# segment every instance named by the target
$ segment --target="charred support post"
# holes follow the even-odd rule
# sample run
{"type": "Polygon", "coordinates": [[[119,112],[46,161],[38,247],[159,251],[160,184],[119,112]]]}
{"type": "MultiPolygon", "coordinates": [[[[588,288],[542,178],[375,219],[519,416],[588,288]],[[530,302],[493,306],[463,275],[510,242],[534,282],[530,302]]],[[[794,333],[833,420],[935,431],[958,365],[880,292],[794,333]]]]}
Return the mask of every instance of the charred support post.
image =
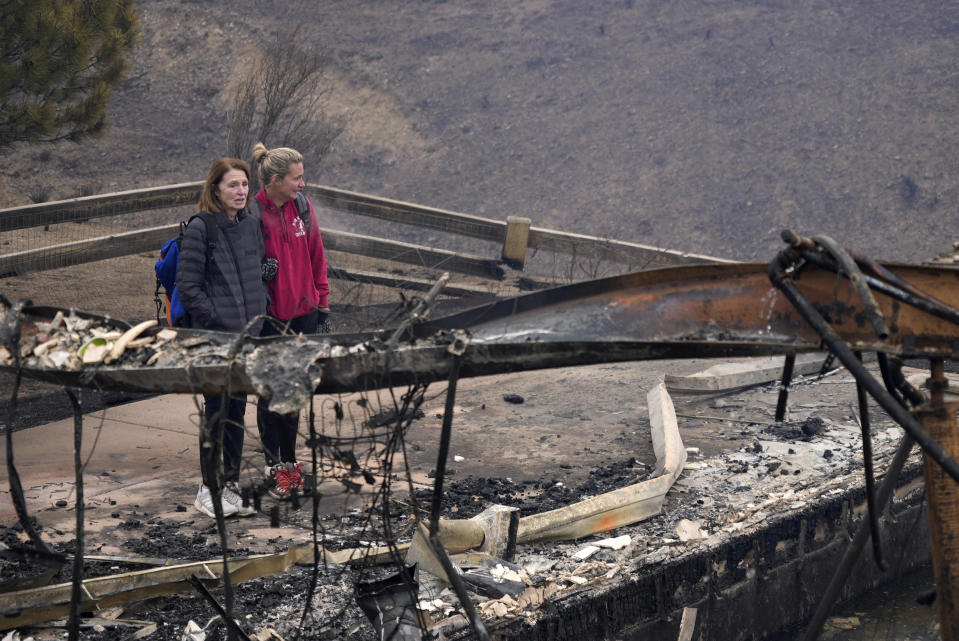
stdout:
{"type": "MultiPolygon", "coordinates": [[[[959,595],[959,484],[945,472],[939,464],[924,452],[924,471],[937,598],[939,621],[943,640],[959,638],[959,605],[956,600],[959,595]]],[[[944,375],[943,361],[935,358],[932,362],[932,377],[926,382],[931,394],[931,402],[915,412],[925,430],[953,457],[959,456],[959,427],[956,419],[959,402],[944,403],[943,398],[948,382],[944,375]]]]}
{"type": "MultiPolygon", "coordinates": [[[[872,535],[872,542],[875,561],[880,570],[885,571],[889,568],[883,559],[879,534],[879,510],[876,504],[875,495],[875,487],[870,419],[869,418],[867,393],[863,385],[857,382],[857,396],[863,447],[863,458],[866,488],[867,509],[872,535]]],[[[862,362],[862,355],[859,351],[855,352],[857,358],[862,362]]]]}
{"type": "Polygon", "coordinates": [[[74,554],[70,607],[68,622],[68,641],[75,641],[79,640],[80,620],[80,604],[82,597],[82,584],[84,545],[84,499],[83,482],[82,439],[83,417],[78,393],[70,389],[66,389],[74,414],[74,449],[76,529],[75,535],[76,547],[74,554]]]}
{"type": "Polygon", "coordinates": [[[452,586],[466,614],[475,635],[481,641],[489,641],[489,635],[481,618],[477,612],[467,592],[462,578],[458,573],[438,536],[430,535],[429,541],[436,556],[439,560],[445,573],[449,578],[452,586]]]}
{"type": "Polygon", "coordinates": [[[437,456],[436,471],[431,508],[430,529],[430,536],[436,536],[438,532],[440,513],[442,509],[442,497],[443,485],[451,435],[451,427],[455,403],[455,393],[459,375],[460,357],[453,355],[452,360],[445,404],[439,449],[437,456]]]}
{"type": "Polygon", "coordinates": [[[4,344],[15,357],[16,371],[8,408],[7,425],[4,431],[6,450],[6,464],[12,502],[20,524],[38,551],[49,557],[55,553],[41,537],[38,531],[34,526],[28,514],[21,481],[14,460],[13,433],[16,422],[17,402],[22,373],[20,355],[20,342],[22,319],[21,313],[25,303],[21,301],[15,304],[0,330],[0,338],[4,344]]]}
{"type": "MultiPolygon", "coordinates": [[[[872,528],[870,522],[862,521],[853,539],[849,544],[819,603],[803,637],[803,641],[816,641],[824,623],[829,615],[831,607],[837,600],[863,549],[872,532],[872,528]]],[[[896,453],[886,471],[876,497],[876,508],[881,514],[892,495],[898,478],[914,445],[912,438],[908,434],[903,436],[896,453]]]]}
{"type": "Polygon", "coordinates": [[[507,226],[504,239],[502,254],[503,261],[512,268],[521,270],[524,266],[528,245],[531,220],[528,218],[509,216],[507,220],[507,226]]]}
{"type": "Polygon", "coordinates": [[[488,634],[482,621],[475,609],[462,580],[456,571],[451,560],[438,535],[439,529],[439,518],[442,507],[442,491],[451,434],[451,426],[455,403],[455,393],[458,380],[461,358],[457,355],[453,355],[450,371],[441,436],[438,454],[431,512],[429,541],[434,553],[450,581],[458,599],[466,612],[474,632],[481,641],[488,641],[488,634]]]}
{"type": "Polygon", "coordinates": [[[778,398],[775,416],[775,422],[780,423],[784,420],[788,395],[788,389],[791,383],[796,357],[794,353],[789,353],[785,357],[780,390],[778,398]]]}

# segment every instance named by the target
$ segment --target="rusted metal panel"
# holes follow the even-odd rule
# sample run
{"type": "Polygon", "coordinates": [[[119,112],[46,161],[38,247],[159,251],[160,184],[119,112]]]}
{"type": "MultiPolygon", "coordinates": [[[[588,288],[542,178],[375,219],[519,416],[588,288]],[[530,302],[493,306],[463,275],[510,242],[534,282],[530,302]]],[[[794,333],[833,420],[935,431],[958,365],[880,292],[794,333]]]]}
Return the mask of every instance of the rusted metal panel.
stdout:
{"type": "MultiPolygon", "coordinates": [[[[449,376],[450,350],[462,353],[461,376],[477,376],[554,367],[620,361],[694,357],[727,357],[820,351],[820,338],[769,280],[766,264],[722,264],[667,268],[578,283],[503,300],[414,326],[412,338],[386,350],[382,337],[370,333],[246,340],[231,363],[228,353],[236,336],[185,330],[165,348],[164,356],[148,367],[133,355],[113,365],[68,372],[40,367],[25,367],[24,374],[67,385],[155,392],[218,391],[228,382],[234,391],[262,393],[290,382],[270,369],[270,363],[284,363],[284,371],[302,377],[300,384],[319,392],[357,391],[394,385],[443,380],[449,376]]],[[[846,280],[819,268],[807,267],[795,283],[853,350],[878,351],[909,357],[952,357],[959,342],[959,325],[876,293],[876,299],[890,329],[887,341],[877,339],[856,293],[846,280]]],[[[959,272],[950,268],[906,265],[886,265],[901,278],[954,307],[959,306],[959,272]]]]}

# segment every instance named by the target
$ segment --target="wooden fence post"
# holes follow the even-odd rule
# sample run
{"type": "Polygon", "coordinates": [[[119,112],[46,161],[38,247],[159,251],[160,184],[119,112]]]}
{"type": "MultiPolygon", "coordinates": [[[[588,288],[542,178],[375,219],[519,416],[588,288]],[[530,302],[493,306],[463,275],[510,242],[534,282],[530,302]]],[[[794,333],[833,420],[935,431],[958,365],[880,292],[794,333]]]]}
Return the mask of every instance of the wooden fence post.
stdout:
{"type": "Polygon", "coordinates": [[[528,245],[531,222],[530,218],[507,216],[507,226],[503,246],[502,255],[503,261],[509,266],[514,269],[522,270],[524,266],[528,245]]]}

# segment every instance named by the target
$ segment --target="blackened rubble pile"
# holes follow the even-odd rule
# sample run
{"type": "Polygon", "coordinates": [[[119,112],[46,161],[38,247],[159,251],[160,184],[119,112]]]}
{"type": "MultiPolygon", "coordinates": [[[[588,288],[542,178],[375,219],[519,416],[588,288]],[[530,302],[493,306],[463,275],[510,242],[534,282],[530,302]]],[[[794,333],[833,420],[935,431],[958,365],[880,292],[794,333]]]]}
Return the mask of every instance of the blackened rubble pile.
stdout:
{"type": "MultiPolygon", "coordinates": [[[[469,476],[463,479],[451,480],[444,484],[444,496],[445,516],[449,518],[471,518],[491,504],[497,504],[518,507],[522,516],[549,511],[644,480],[648,477],[650,470],[633,456],[628,459],[589,469],[587,480],[571,487],[556,476],[550,475],[537,480],[524,480],[516,483],[509,477],[491,478],[469,476]]],[[[432,500],[432,488],[416,489],[417,499],[427,506],[432,500]]]]}
{"type": "MultiPolygon", "coordinates": [[[[757,389],[724,399],[723,404],[684,400],[683,411],[705,418],[681,420],[681,429],[702,439],[722,439],[738,446],[711,457],[698,456],[692,448],[684,471],[668,495],[662,513],[637,524],[573,541],[519,545],[512,560],[487,567],[463,557],[462,569],[523,586],[518,593],[493,596],[474,588],[470,597],[488,623],[518,621],[533,625],[571,594],[609,590],[665,562],[700,553],[733,536],[750,534],[773,519],[796,511],[862,483],[857,426],[848,407],[853,387],[851,380],[808,385],[794,392],[791,420],[781,425],[768,425],[760,418],[751,420],[743,414],[756,408],[761,418],[775,403],[776,389],[757,389]],[[826,400],[807,400],[842,388],[844,392],[826,400]],[[821,429],[807,435],[804,425],[822,421],[821,429]]],[[[286,573],[237,585],[237,609],[246,630],[259,632],[269,628],[290,639],[306,606],[312,613],[301,639],[370,639],[371,625],[356,605],[353,593],[356,583],[381,577],[388,570],[333,564],[318,568],[317,586],[309,598],[312,570],[301,565],[286,573]]],[[[540,512],[529,507],[537,502],[542,509],[594,495],[650,476],[646,467],[628,459],[595,471],[585,483],[568,486],[548,477],[534,483],[512,483],[505,479],[447,479],[443,504],[449,518],[465,519],[492,503],[517,505],[524,514],[540,512]]],[[[189,619],[204,627],[213,615],[209,605],[197,598],[167,598],[128,605],[122,616],[165,623],[147,638],[179,640],[189,619]]],[[[418,612],[431,627],[454,636],[468,627],[463,608],[449,586],[421,571],[419,575],[418,612]]],[[[177,536],[175,524],[146,520],[134,531],[141,540],[166,540],[177,548],[176,558],[216,557],[213,529],[193,537],[177,536]]],[[[330,549],[367,541],[378,528],[375,511],[358,510],[324,517],[331,533],[338,530],[342,539],[322,541],[330,549]]],[[[900,429],[877,421],[875,444],[880,470],[900,435],[900,429]]],[[[85,631],[84,639],[120,639],[116,627],[85,631]]],[[[164,549],[145,546],[127,549],[138,555],[164,556],[164,549]]],[[[288,515],[308,531],[309,511],[302,509],[288,515]]],[[[409,510],[392,505],[395,523],[409,523],[409,510]]],[[[408,542],[411,531],[405,527],[396,542],[408,542]]]]}

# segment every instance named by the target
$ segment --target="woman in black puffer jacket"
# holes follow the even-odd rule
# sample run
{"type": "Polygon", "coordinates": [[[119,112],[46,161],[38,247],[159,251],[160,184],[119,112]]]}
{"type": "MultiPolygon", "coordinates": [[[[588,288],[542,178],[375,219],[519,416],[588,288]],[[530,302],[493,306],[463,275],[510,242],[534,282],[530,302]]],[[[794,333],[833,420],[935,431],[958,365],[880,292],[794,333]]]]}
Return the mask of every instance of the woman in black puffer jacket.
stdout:
{"type": "MultiPolygon", "coordinates": [[[[205,182],[199,203],[200,214],[191,220],[182,239],[177,274],[177,290],[188,315],[188,327],[260,335],[262,320],[249,323],[266,314],[268,299],[267,289],[262,277],[264,248],[259,219],[247,210],[250,182],[250,168],[244,161],[232,158],[219,158],[212,166],[205,182]]],[[[253,506],[243,506],[237,487],[244,436],[245,395],[230,395],[225,412],[221,412],[223,394],[204,394],[204,425],[201,431],[201,470],[203,479],[194,506],[206,515],[214,516],[212,488],[220,490],[224,516],[254,514],[253,506]],[[222,470],[217,452],[222,449],[222,470]]]]}

